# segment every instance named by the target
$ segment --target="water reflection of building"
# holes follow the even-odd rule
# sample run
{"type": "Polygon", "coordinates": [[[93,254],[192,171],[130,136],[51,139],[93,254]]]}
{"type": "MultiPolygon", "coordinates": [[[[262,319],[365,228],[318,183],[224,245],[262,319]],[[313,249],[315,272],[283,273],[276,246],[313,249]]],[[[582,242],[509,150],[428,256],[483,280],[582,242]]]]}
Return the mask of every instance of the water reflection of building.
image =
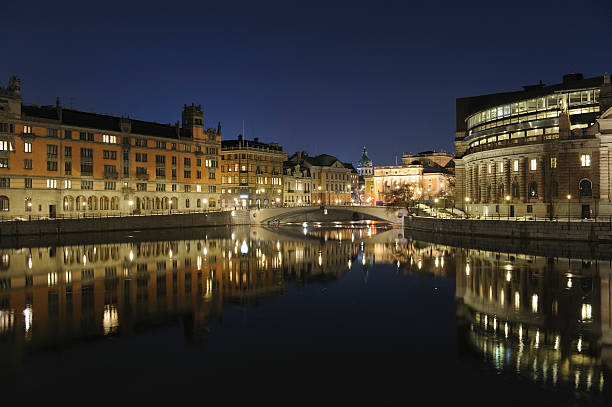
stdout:
{"type": "Polygon", "coordinates": [[[359,252],[359,243],[350,239],[338,240],[312,236],[290,239],[252,229],[245,228],[232,233],[229,229],[225,238],[173,241],[96,244],[0,250],[0,346],[36,348],[57,342],[64,342],[111,334],[126,334],[145,325],[181,318],[188,338],[194,339],[201,336],[208,321],[221,313],[223,304],[229,302],[244,305],[283,295],[288,283],[292,281],[301,286],[314,282],[336,281],[348,270],[359,252]]]}
{"type": "Polygon", "coordinates": [[[610,290],[609,277],[611,269],[609,262],[573,260],[460,249],[457,253],[456,276],[457,314],[459,318],[460,337],[468,347],[498,370],[510,370],[544,385],[561,386],[580,391],[601,392],[606,385],[605,365],[610,363],[605,357],[605,337],[610,331],[605,325],[609,321],[610,299],[606,293],[610,290]]]}

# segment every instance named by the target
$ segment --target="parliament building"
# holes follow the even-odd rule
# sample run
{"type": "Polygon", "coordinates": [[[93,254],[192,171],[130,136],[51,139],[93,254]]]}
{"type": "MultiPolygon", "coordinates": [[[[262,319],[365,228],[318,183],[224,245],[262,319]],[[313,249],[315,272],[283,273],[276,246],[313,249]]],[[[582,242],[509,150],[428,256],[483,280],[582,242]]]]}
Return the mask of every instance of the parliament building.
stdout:
{"type": "Polygon", "coordinates": [[[456,203],[471,216],[548,217],[567,216],[587,218],[612,215],[612,203],[610,149],[612,142],[612,87],[609,74],[585,79],[582,74],[566,74],[560,84],[548,85],[540,84],[524,86],[524,90],[456,99],[455,165],[456,169],[456,203]]]}

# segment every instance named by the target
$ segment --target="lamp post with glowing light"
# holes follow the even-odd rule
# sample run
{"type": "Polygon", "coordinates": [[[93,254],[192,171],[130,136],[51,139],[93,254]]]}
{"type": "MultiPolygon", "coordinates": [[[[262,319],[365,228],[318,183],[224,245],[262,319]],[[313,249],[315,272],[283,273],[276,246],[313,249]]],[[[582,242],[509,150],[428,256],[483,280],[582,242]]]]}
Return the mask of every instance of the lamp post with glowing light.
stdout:
{"type": "Polygon", "coordinates": [[[505,199],[507,203],[508,209],[508,220],[510,216],[510,207],[509,200],[510,202],[510,197],[511,196],[507,195],[506,194],[505,199]]]}
{"type": "Polygon", "coordinates": [[[467,212],[468,207],[467,209],[467,203],[468,205],[470,201],[470,197],[465,197],[465,201],[466,203],[465,208],[466,218],[469,218],[468,211],[467,212]]]}
{"type": "Polygon", "coordinates": [[[438,205],[437,205],[439,201],[438,197],[437,199],[436,197],[434,200],[434,206],[436,217],[437,219],[438,215],[438,207],[437,209],[438,205]]]}
{"type": "Polygon", "coordinates": [[[567,195],[568,205],[568,230],[569,232],[570,218],[570,205],[571,195],[569,194],[567,195]]]}
{"type": "Polygon", "coordinates": [[[130,211],[130,215],[133,215],[133,211],[132,209],[133,205],[133,201],[131,200],[130,199],[128,203],[129,205],[130,211]]]}

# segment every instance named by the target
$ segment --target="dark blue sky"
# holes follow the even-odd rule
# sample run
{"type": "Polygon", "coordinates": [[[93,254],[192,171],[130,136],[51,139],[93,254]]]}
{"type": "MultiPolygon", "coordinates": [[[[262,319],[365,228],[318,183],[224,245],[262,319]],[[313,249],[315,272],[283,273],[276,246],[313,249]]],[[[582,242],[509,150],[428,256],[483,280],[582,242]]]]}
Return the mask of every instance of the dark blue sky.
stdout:
{"type": "Polygon", "coordinates": [[[555,1],[511,1],[433,2],[316,2],[205,2],[97,2],[97,5],[53,2],[4,7],[0,51],[0,80],[5,86],[10,74],[21,77],[25,103],[54,104],[57,95],[67,107],[166,123],[178,121],[183,104],[194,102],[203,106],[207,128],[222,122],[225,138],[236,138],[245,120],[247,137],[279,142],[289,154],[297,150],[336,155],[344,161],[358,161],[361,147],[366,144],[375,165],[394,164],[396,154],[433,149],[453,152],[455,98],[517,89],[541,80],[547,84],[558,83],[565,72],[583,72],[588,78],[612,70],[612,2],[607,0],[555,1]]]}

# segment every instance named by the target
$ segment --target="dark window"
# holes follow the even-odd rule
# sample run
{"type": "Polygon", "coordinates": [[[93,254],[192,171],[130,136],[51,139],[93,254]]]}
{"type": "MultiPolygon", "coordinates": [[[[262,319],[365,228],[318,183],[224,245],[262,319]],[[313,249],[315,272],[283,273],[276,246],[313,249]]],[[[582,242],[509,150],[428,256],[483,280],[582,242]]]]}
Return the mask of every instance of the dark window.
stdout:
{"type": "Polygon", "coordinates": [[[70,130],[66,130],[65,129],[64,134],[65,139],[72,139],[72,131],[70,130]]]}
{"type": "Polygon", "coordinates": [[[515,198],[519,198],[520,196],[520,190],[518,182],[514,182],[512,185],[512,197],[515,198]]]}
{"type": "Polygon", "coordinates": [[[580,181],[579,188],[579,195],[582,197],[592,196],[592,185],[591,181],[587,179],[584,179],[580,181]]]}
{"type": "Polygon", "coordinates": [[[32,159],[24,159],[24,169],[32,169],[32,159]]]}

